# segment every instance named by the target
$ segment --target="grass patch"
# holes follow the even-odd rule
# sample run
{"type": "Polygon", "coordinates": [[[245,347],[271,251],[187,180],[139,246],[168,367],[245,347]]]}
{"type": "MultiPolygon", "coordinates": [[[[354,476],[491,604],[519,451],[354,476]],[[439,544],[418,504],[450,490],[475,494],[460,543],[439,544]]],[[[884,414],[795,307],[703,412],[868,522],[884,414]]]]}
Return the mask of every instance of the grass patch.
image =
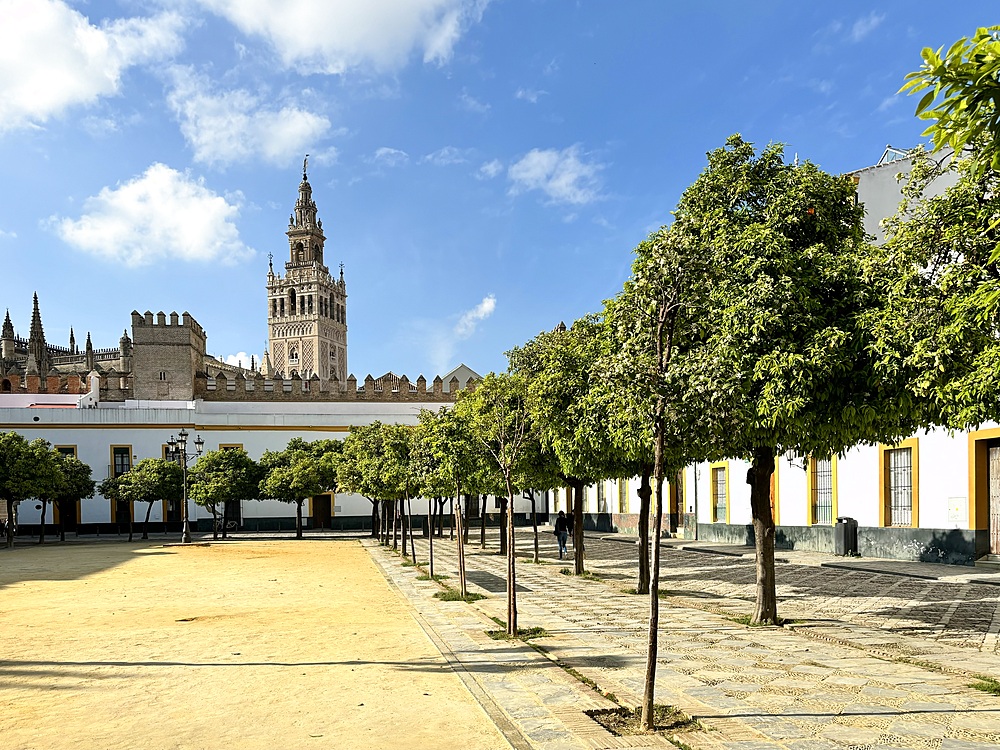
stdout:
{"type": "MultiPolygon", "coordinates": [[[[588,571],[585,572],[575,577],[588,580],[600,581],[604,581],[604,576],[599,574],[588,571]]],[[[575,575],[574,569],[563,567],[559,572],[564,575],[571,576],[575,575]]]]}
{"type": "Polygon", "coordinates": [[[426,581],[430,580],[439,581],[444,580],[449,578],[449,576],[436,574],[432,577],[428,574],[417,576],[417,580],[422,581],[426,581]]]}
{"type": "Polygon", "coordinates": [[[991,677],[983,675],[976,675],[976,682],[971,683],[969,686],[975,689],[995,695],[1000,695],[1000,681],[991,677]]]}
{"type": "MultiPolygon", "coordinates": [[[[748,615],[738,615],[724,615],[724,619],[740,624],[747,627],[767,627],[772,625],[768,623],[756,623],[752,621],[752,617],[748,615]]],[[[777,626],[782,627],[786,625],[795,624],[800,621],[782,618],[778,618],[777,626]]]]}
{"type": "MultiPolygon", "coordinates": [[[[585,712],[596,722],[616,736],[630,736],[648,733],[641,725],[641,708],[620,707],[615,709],[590,710],[585,712]]],[[[656,704],[653,713],[654,732],[671,732],[696,730],[702,728],[700,724],[673,706],[656,704]]]]}
{"type": "Polygon", "coordinates": [[[442,601],[463,601],[468,603],[486,599],[487,597],[479,593],[469,592],[463,597],[458,589],[447,588],[446,590],[437,592],[433,596],[442,601]]]}
{"type": "Polygon", "coordinates": [[[550,634],[542,627],[518,628],[518,632],[516,636],[512,636],[507,633],[507,623],[499,618],[495,617],[490,617],[503,629],[497,630],[489,630],[485,632],[492,640],[518,640],[527,641],[535,638],[550,637],[550,634]]]}

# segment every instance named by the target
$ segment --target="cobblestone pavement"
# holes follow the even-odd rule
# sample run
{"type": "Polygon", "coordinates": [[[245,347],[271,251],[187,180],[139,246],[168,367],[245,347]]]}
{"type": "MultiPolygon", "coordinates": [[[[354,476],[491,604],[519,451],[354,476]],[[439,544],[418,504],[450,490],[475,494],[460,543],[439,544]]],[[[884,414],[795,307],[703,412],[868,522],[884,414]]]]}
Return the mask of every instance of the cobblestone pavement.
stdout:
{"type": "MultiPolygon", "coordinates": [[[[784,616],[803,620],[790,628],[748,628],[725,615],[750,610],[753,568],[749,559],[676,549],[664,551],[665,585],[670,592],[661,609],[657,698],[697,717],[709,731],[682,736],[689,746],[706,750],[919,748],[966,750],[1000,747],[1000,698],[969,688],[972,673],[1000,674],[1000,657],[960,644],[977,643],[968,636],[948,638],[948,632],[978,633],[990,626],[958,627],[956,611],[980,597],[983,610],[995,611],[997,589],[987,585],[928,580],[783,562],[778,572],[784,616]],[[913,613],[921,596],[941,614],[926,618],[921,630],[913,613]]],[[[485,639],[482,615],[505,616],[505,560],[492,550],[466,549],[471,588],[490,597],[474,606],[440,603],[431,598],[435,583],[415,583],[415,573],[388,550],[372,546],[374,557],[420,612],[430,633],[475,684],[515,747],[555,748],[657,746],[654,738],[614,738],[580,712],[609,704],[532,648],[485,639]]],[[[524,560],[518,567],[520,625],[543,627],[552,635],[537,642],[550,656],[586,676],[625,705],[636,705],[642,692],[648,599],[622,591],[634,581],[635,547],[616,541],[587,540],[588,568],[604,577],[598,581],[561,574],[554,542],[542,535],[543,565],[524,560]]],[[[435,546],[436,572],[456,577],[454,543],[439,539],[435,546]]],[[[427,560],[427,541],[421,538],[416,543],[419,560],[427,560]]],[[[519,532],[518,548],[529,551],[530,532],[519,532]]]]}

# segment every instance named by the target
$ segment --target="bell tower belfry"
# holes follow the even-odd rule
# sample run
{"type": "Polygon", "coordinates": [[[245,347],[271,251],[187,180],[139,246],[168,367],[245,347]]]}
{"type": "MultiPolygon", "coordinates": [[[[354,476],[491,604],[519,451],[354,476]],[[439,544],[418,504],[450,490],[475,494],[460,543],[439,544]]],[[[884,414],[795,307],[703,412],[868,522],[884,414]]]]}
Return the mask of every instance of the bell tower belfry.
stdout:
{"type": "Polygon", "coordinates": [[[267,281],[268,302],[269,360],[274,371],[288,377],[294,372],[304,379],[317,375],[321,381],[335,380],[346,384],[347,369],[346,285],[341,264],[339,279],[333,278],[324,262],[324,247],[326,239],[307,176],[308,154],[304,163],[298,197],[286,232],[289,242],[289,259],[285,264],[285,277],[275,273],[270,254],[267,281]]]}

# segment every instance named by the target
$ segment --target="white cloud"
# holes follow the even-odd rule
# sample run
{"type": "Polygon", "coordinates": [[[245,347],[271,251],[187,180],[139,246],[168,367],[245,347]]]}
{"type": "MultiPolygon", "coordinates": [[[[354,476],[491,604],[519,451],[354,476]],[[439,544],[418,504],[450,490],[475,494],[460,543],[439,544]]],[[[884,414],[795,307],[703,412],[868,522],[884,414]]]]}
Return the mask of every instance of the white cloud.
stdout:
{"type": "Polygon", "coordinates": [[[487,103],[481,102],[470,95],[464,90],[459,97],[460,107],[466,110],[478,114],[486,114],[491,110],[491,105],[487,103]]]}
{"type": "Polygon", "coordinates": [[[543,90],[536,90],[523,88],[519,88],[515,94],[515,98],[527,101],[533,104],[537,102],[540,96],[547,95],[548,92],[543,90]]]}
{"type": "Polygon", "coordinates": [[[247,368],[249,368],[251,363],[251,356],[245,352],[240,352],[236,354],[225,356],[222,361],[232,366],[247,368]]]}
{"type": "Polygon", "coordinates": [[[72,106],[91,103],[102,97],[119,93],[123,73],[130,67],[170,57],[182,49],[184,20],[176,13],[165,13],[149,18],[118,19],[95,26],[84,16],[60,0],[0,0],[0,50],[0,130],[37,126],[72,106]]]}
{"type": "Polygon", "coordinates": [[[475,333],[479,323],[492,315],[496,307],[496,296],[490,293],[476,306],[462,313],[453,327],[447,329],[440,322],[430,323],[425,322],[417,325],[429,339],[428,345],[433,367],[441,374],[455,365],[455,353],[458,343],[468,339],[475,333]]]}
{"type": "Polygon", "coordinates": [[[387,147],[381,147],[376,150],[373,158],[373,162],[390,167],[400,166],[406,164],[409,160],[409,155],[404,151],[398,149],[387,147]]]}
{"type": "Polygon", "coordinates": [[[857,20],[851,28],[850,37],[853,42],[860,42],[878,27],[884,20],[886,16],[873,11],[867,17],[863,17],[857,20]]]}
{"type": "Polygon", "coordinates": [[[373,68],[380,71],[391,71],[403,67],[415,52],[426,62],[442,64],[450,60],[455,45],[465,30],[480,20],[489,0],[335,0],[196,0],[204,7],[222,16],[246,34],[266,39],[277,52],[285,66],[306,73],[341,74],[353,68],[373,68]]]}
{"type": "Polygon", "coordinates": [[[451,146],[445,146],[438,150],[426,155],[421,158],[421,162],[442,166],[460,164],[468,162],[468,150],[464,150],[451,146]]]}
{"type": "Polygon", "coordinates": [[[583,161],[578,144],[560,151],[555,149],[534,149],[509,167],[507,175],[511,183],[510,194],[515,195],[530,190],[541,190],[552,202],[579,205],[592,202],[600,198],[598,172],[604,167],[600,163],[583,161]]]}
{"type": "Polygon", "coordinates": [[[502,162],[498,159],[493,160],[482,164],[476,174],[478,179],[490,179],[494,178],[502,172],[503,168],[502,162]]]}
{"type": "Polygon", "coordinates": [[[154,163],[142,175],[114,188],[106,187],[84,202],[83,215],[78,219],[52,217],[49,224],[67,244],[106,260],[134,267],[152,264],[165,259],[193,262],[236,262],[252,256],[254,251],[244,244],[234,223],[240,212],[239,195],[227,199],[207,188],[201,179],[194,179],[163,164],[154,163]]]}
{"type": "Polygon", "coordinates": [[[0,240],[7,239],[17,239],[17,234],[13,231],[7,231],[0,229],[0,240]]]}
{"type": "Polygon", "coordinates": [[[212,91],[208,80],[187,68],[176,67],[171,70],[172,88],[168,96],[168,103],[179,121],[182,134],[193,150],[195,161],[213,165],[223,165],[260,158],[276,166],[285,166],[297,160],[330,131],[331,123],[326,117],[307,110],[290,101],[274,106],[268,106],[261,97],[242,89],[219,92],[212,91]]]}
{"type": "Polygon", "coordinates": [[[483,299],[477,306],[463,313],[453,329],[453,333],[457,339],[463,340],[467,339],[474,333],[479,322],[487,318],[494,312],[496,305],[496,300],[495,295],[491,294],[483,298],[483,299]]]}

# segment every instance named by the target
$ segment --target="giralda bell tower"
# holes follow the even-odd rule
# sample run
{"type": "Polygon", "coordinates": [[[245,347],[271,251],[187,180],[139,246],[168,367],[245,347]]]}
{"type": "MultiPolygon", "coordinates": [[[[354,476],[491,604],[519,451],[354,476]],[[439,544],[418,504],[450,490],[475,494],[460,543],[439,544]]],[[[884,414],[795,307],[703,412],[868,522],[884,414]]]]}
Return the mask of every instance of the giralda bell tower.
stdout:
{"type": "Polygon", "coordinates": [[[287,232],[290,253],[283,278],[274,272],[273,263],[269,261],[268,284],[268,318],[270,363],[273,370],[288,377],[295,371],[303,378],[311,378],[315,373],[322,381],[335,380],[346,384],[347,368],[346,287],[341,263],[339,279],[334,279],[324,262],[324,237],[322,221],[317,218],[317,209],[307,177],[307,156],[304,162],[298,198],[287,232]]]}

